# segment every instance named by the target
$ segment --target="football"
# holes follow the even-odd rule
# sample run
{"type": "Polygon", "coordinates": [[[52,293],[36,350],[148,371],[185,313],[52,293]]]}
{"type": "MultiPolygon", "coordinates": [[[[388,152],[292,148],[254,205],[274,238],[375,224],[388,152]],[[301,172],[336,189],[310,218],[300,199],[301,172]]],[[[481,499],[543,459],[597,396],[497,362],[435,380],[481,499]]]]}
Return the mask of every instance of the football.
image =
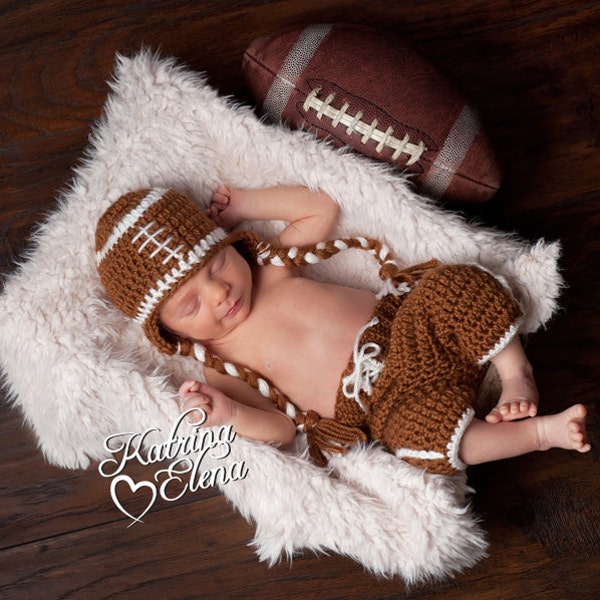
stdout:
{"type": "Polygon", "coordinates": [[[253,41],[245,52],[242,65],[245,80],[257,106],[270,121],[286,123],[289,127],[307,129],[339,146],[347,146],[371,158],[388,163],[409,174],[420,192],[432,198],[461,203],[485,202],[495,194],[501,182],[500,168],[476,111],[455,82],[417,51],[413,45],[393,34],[358,26],[335,24],[315,24],[303,29],[261,37],[253,41]]]}

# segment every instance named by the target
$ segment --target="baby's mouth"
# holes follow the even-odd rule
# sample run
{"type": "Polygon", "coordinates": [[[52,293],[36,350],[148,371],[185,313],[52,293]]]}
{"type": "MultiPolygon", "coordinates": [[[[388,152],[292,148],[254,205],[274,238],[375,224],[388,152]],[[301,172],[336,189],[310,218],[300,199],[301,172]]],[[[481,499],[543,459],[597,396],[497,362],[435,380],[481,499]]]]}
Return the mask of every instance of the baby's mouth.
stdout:
{"type": "Polygon", "coordinates": [[[236,315],[239,310],[242,304],[242,298],[239,298],[228,311],[225,316],[225,318],[230,318],[236,315]]]}

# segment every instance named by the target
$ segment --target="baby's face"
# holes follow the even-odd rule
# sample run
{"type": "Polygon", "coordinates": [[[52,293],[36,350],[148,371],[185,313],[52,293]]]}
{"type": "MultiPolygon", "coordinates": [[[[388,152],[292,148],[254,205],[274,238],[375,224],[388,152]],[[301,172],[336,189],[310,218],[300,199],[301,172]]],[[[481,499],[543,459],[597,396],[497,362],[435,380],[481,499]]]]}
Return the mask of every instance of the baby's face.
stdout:
{"type": "Polygon", "coordinates": [[[249,315],[252,298],[252,274],[249,264],[231,245],[220,252],[178,289],[164,304],[160,311],[160,320],[163,325],[181,337],[195,341],[208,342],[219,340],[233,331],[249,315]]]}

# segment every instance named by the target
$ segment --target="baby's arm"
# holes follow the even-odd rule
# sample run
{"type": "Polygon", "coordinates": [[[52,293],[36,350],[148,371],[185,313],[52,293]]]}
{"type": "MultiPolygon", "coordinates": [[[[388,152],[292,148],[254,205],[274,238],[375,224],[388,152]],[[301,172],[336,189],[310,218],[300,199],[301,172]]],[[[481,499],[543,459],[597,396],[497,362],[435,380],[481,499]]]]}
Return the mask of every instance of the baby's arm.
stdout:
{"type": "Polygon", "coordinates": [[[276,187],[252,190],[240,189],[221,185],[213,195],[208,215],[220,226],[230,229],[245,220],[280,220],[288,223],[287,227],[280,233],[275,243],[283,247],[302,246],[313,245],[327,238],[337,218],[338,212],[338,205],[329,195],[321,191],[313,191],[303,186],[276,187]]]}
{"type": "MultiPolygon", "coordinates": [[[[196,407],[206,412],[206,419],[202,424],[207,427],[229,425],[241,436],[260,441],[277,443],[285,446],[293,441],[296,433],[295,425],[287,415],[278,410],[272,402],[242,382],[231,377],[218,374],[207,368],[206,373],[209,384],[205,384],[195,381],[185,381],[179,389],[183,412],[196,407]]],[[[200,421],[201,416],[199,412],[189,414],[192,422],[200,421]]]]}

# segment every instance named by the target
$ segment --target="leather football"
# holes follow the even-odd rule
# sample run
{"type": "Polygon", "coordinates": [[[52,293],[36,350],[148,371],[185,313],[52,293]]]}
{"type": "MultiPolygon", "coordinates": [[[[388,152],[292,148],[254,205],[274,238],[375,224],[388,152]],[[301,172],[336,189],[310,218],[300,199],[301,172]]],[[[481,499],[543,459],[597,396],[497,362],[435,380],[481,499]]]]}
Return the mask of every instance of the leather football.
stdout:
{"type": "Polygon", "coordinates": [[[302,29],[262,37],[253,41],[245,52],[242,65],[246,82],[257,105],[271,122],[282,122],[293,128],[307,129],[339,146],[347,146],[371,158],[388,163],[408,174],[421,193],[432,198],[461,203],[485,202],[495,194],[501,182],[500,169],[476,110],[467,100],[457,84],[416,50],[413,45],[393,34],[363,27],[337,24],[316,24],[302,29]]]}

